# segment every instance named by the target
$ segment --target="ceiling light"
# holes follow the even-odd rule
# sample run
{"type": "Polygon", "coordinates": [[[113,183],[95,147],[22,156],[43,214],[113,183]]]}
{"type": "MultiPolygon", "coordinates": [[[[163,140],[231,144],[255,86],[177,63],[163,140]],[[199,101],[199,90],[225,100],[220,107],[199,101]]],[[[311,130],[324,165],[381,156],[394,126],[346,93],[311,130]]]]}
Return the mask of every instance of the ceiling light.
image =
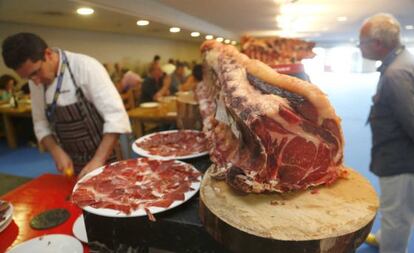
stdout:
{"type": "Polygon", "coordinates": [[[231,41],[232,46],[233,45],[236,45],[238,43],[235,41],[231,41]]]}
{"type": "Polygon", "coordinates": [[[347,17],[345,16],[339,16],[341,17],[337,17],[337,21],[342,22],[343,22],[347,21],[347,17]]]}
{"type": "Polygon", "coordinates": [[[78,8],[76,12],[81,15],[90,15],[94,13],[94,10],[91,8],[85,7],[81,7],[83,8],[78,8]]]}
{"type": "Polygon", "coordinates": [[[182,30],[178,27],[172,27],[168,30],[172,33],[177,33],[181,31],[182,30]]]}
{"type": "Polygon", "coordinates": [[[409,30],[413,30],[414,28],[414,26],[412,25],[407,25],[406,24],[405,29],[409,30]]]}
{"type": "Polygon", "coordinates": [[[290,3],[281,5],[280,9],[279,10],[279,14],[286,15],[295,16],[314,15],[318,15],[318,16],[323,13],[327,13],[329,11],[326,5],[316,4],[302,3],[298,2],[300,3],[290,3]]]}
{"type": "Polygon", "coordinates": [[[294,0],[274,0],[275,3],[279,5],[292,3],[296,1],[294,0]]]}
{"type": "Polygon", "coordinates": [[[192,32],[191,35],[191,37],[199,37],[200,35],[200,33],[198,32],[192,32]]]}
{"type": "Polygon", "coordinates": [[[218,37],[217,36],[216,41],[221,42],[223,42],[224,38],[220,37],[218,37]]]}
{"type": "Polygon", "coordinates": [[[138,20],[137,23],[138,26],[145,26],[149,24],[149,21],[147,20],[138,20]]]}
{"type": "Polygon", "coordinates": [[[207,35],[206,34],[205,39],[210,40],[214,38],[214,36],[212,35],[207,35]]]}
{"type": "Polygon", "coordinates": [[[224,42],[225,44],[229,44],[230,42],[230,40],[229,39],[225,39],[224,42]]]}

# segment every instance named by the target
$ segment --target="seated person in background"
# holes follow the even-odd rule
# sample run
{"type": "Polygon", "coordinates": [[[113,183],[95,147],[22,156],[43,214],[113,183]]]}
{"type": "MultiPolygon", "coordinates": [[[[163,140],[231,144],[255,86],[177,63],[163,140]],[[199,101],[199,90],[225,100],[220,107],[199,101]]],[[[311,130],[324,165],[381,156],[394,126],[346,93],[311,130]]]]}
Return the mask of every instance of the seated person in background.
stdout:
{"type": "Polygon", "coordinates": [[[160,63],[161,57],[159,55],[155,55],[153,58],[153,60],[150,65],[150,67],[154,65],[159,66],[160,68],[160,63]]]}
{"type": "Polygon", "coordinates": [[[151,65],[149,71],[149,75],[144,80],[142,84],[142,87],[141,102],[145,102],[157,100],[155,98],[156,93],[160,90],[163,85],[164,74],[159,66],[160,65],[151,65]]]}
{"type": "Polygon", "coordinates": [[[121,65],[119,63],[115,63],[114,66],[114,72],[110,75],[111,79],[115,84],[120,81],[123,75],[121,65]]]}
{"type": "Polygon", "coordinates": [[[0,77],[0,101],[3,102],[9,102],[11,97],[12,97],[14,90],[17,84],[17,80],[12,76],[7,74],[5,74],[0,77]]]}
{"type": "Polygon", "coordinates": [[[195,65],[192,71],[192,74],[187,78],[186,82],[182,84],[179,88],[180,91],[194,91],[198,83],[202,81],[203,76],[202,69],[202,65],[200,64],[196,64],[198,65],[195,65]]]}
{"type": "Polygon", "coordinates": [[[192,73],[192,68],[191,68],[189,63],[185,61],[184,63],[183,61],[184,69],[184,75],[186,78],[190,76],[192,73]]]}
{"type": "Polygon", "coordinates": [[[121,80],[117,83],[117,88],[120,93],[124,93],[131,89],[136,88],[140,88],[141,82],[142,84],[142,80],[141,76],[133,71],[127,69],[123,69],[123,73],[124,73],[121,80]]]}
{"type": "Polygon", "coordinates": [[[174,63],[174,60],[170,58],[168,61],[168,63],[162,66],[162,70],[166,75],[170,75],[175,71],[176,67],[174,63]]]}
{"type": "Polygon", "coordinates": [[[165,77],[163,84],[160,90],[154,96],[155,100],[159,100],[161,97],[175,94],[179,89],[179,86],[185,81],[184,70],[184,66],[182,63],[178,63],[175,70],[172,74],[165,77]]]}

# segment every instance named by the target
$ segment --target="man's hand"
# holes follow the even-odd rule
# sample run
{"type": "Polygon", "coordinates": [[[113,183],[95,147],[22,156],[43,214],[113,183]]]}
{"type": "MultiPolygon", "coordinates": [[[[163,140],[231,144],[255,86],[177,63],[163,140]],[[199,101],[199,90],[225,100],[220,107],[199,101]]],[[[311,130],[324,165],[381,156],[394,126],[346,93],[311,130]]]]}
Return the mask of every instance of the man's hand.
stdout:
{"type": "Polygon", "coordinates": [[[119,134],[115,133],[105,133],[103,136],[102,140],[93,158],[87,163],[78,176],[78,180],[80,179],[88,173],[102,166],[106,163],[107,158],[110,156],[119,137],[119,134]]]}
{"type": "Polygon", "coordinates": [[[51,153],[55,162],[57,170],[62,173],[64,172],[64,170],[72,169],[73,171],[73,164],[72,160],[63,149],[59,149],[56,151],[51,153]]]}
{"type": "Polygon", "coordinates": [[[66,170],[67,172],[69,169],[73,170],[73,164],[72,160],[68,155],[57,143],[52,135],[48,135],[41,140],[42,145],[50,152],[55,162],[57,170],[62,173],[66,170]]]}
{"type": "Polygon", "coordinates": [[[78,180],[80,179],[87,174],[92,171],[104,165],[104,163],[95,159],[91,159],[93,160],[89,161],[81,171],[78,176],[78,180]]]}

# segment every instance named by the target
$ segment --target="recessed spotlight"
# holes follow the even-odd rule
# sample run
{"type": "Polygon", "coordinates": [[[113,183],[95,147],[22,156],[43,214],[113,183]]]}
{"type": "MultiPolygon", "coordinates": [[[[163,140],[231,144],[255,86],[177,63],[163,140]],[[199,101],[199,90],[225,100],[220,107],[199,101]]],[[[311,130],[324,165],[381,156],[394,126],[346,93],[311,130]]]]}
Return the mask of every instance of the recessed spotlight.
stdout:
{"type": "Polygon", "coordinates": [[[168,30],[172,33],[177,33],[181,31],[182,30],[178,27],[172,27],[168,30]]]}
{"type": "Polygon", "coordinates": [[[90,15],[94,13],[94,10],[92,8],[86,7],[81,7],[83,8],[79,8],[75,11],[79,14],[82,15],[90,15]]]}
{"type": "Polygon", "coordinates": [[[193,37],[199,37],[200,35],[200,33],[198,32],[192,32],[191,35],[193,37]]]}
{"type": "Polygon", "coordinates": [[[413,30],[414,28],[414,26],[412,25],[407,25],[406,24],[405,29],[409,30],[413,30]]]}
{"type": "Polygon", "coordinates": [[[149,25],[149,21],[147,20],[138,20],[137,23],[138,26],[145,26],[149,25]]]}
{"type": "Polygon", "coordinates": [[[214,38],[214,36],[212,35],[207,35],[206,34],[205,39],[210,40],[214,38]]]}
{"type": "Polygon", "coordinates": [[[217,37],[216,40],[216,41],[221,42],[225,41],[223,40],[225,39],[221,37],[217,37]]]}
{"type": "Polygon", "coordinates": [[[339,16],[341,17],[337,17],[337,21],[342,22],[343,22],[347,21],[347,17],[345,16],[339,16]]]}
{"type": "Polygon", "coordinates": [[[234,41],[231,41],[232,46],[233,45],[236,45],[237,43],[237,42],[233,40],[234,41]]]}
{"type": "Polygon", "coordinates": [[[229,39],[225,39],[224,42],[225,44],[229,44],[230,42],[230,40],[229,39]]]}

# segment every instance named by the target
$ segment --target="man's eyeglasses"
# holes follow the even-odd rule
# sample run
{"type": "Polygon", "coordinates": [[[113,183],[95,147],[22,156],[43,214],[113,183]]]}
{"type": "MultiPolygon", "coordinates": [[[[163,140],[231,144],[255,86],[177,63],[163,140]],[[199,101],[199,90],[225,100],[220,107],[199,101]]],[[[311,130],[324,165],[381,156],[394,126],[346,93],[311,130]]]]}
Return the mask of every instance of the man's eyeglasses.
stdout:
{"type": "Polygon", "coordinates": [[[28,76],[27,78],[31,80],[32,80],[37,77],[39,77],[39,74],[42,67],[44,61],[42,60],[40,60],[40,62],[39,67],[35,68],[37,69],[35,70],[29,75],[28,76]]]}

